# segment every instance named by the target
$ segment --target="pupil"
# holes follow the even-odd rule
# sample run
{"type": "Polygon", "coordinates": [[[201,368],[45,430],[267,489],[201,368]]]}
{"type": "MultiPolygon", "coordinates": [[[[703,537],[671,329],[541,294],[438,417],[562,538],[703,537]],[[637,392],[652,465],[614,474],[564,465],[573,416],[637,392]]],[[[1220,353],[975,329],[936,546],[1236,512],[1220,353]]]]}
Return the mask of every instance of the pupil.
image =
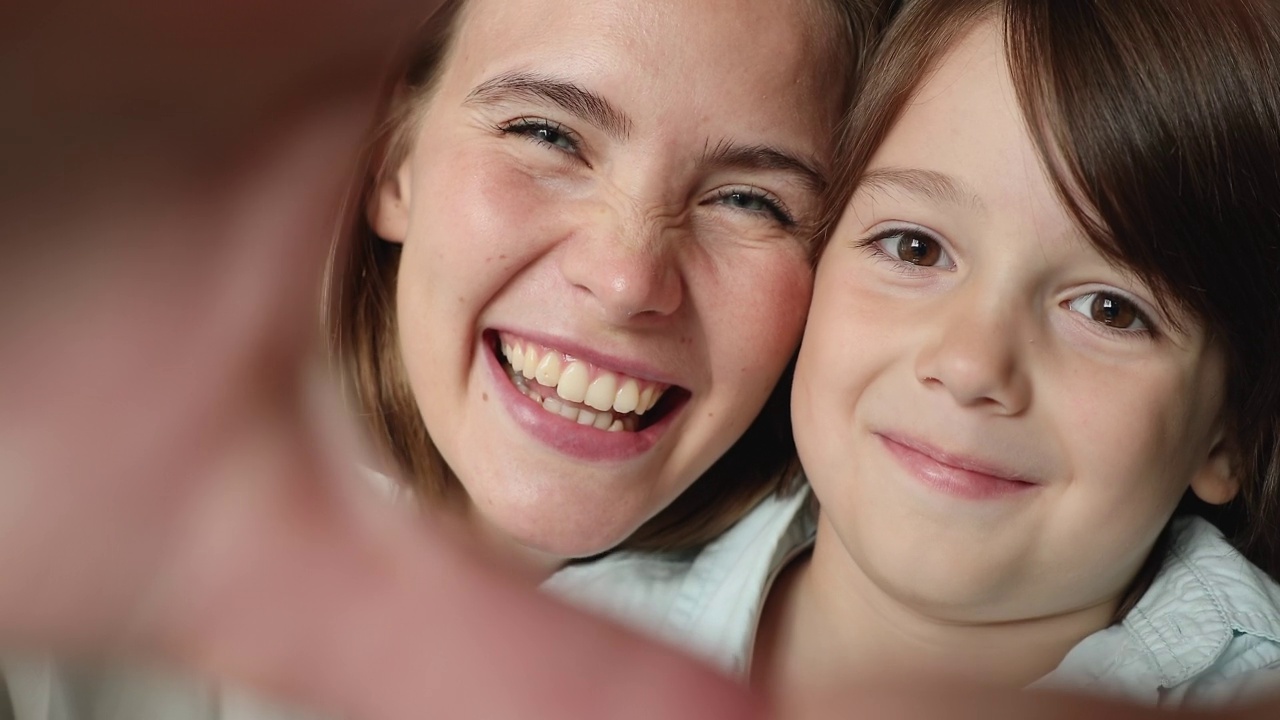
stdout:
{"type": "Polygon", "coordinates": [[[1128,304],[1115,298],[1104,296],[1098,296],[1093,303],[1093,316],[1094,320],[1109,326],[1125,328],[1131,326],[1136,318],[1128,304]]]}
{"type": "Polygon", "coordinates": [[[917,265],[933,265],[937,260],[937,251],[933,244],[927,239],[918,237],[908,237],[900,252],[904,260],[917,265]]]}

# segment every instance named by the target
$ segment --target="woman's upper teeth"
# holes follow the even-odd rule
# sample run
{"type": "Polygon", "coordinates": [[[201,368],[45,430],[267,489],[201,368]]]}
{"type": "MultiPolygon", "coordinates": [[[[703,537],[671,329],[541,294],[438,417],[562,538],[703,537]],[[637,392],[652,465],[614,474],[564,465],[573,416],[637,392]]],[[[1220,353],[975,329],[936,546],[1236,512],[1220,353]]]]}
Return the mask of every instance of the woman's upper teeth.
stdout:
{"type": "Polygon", "coordinates": [[[502,337],[502,350],[504,357],[515,371],[547,388],[553,388],[558,396],[565,401],[584,404],[601,412],[634,413],[642,415],[652,409],[667,388],[660,384],[642,380],[599,368],[581,360],[568,359],[562,352],[512,338],[502,337]]]}

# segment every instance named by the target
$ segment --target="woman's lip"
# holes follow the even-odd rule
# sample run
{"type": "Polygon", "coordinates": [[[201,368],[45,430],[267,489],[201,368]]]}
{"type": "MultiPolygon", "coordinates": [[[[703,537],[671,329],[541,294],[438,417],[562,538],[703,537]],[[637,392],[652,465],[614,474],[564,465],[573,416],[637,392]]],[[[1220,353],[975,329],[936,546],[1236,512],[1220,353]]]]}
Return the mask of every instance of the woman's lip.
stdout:
{"type": "Polygon", "coordinates": [[[623,462],[643,455],[656,445],[683,409],[679,406],[674,407],[656,422],[637,432],[608,432],[580,425],[544,410],[515,387],[487,341],[482,339],[480,350],[497,394],[497,400],[516,424],[528,435],[543,445],[564,455],[588,462],[623,462]]]}
{"type": "Polygon", "coordinates": [[[953,495],[970,499],[994,499],[1025,491],[1037,487],[1037,483],[1016,472],[973,458],[944,451],[915,438],[895,434],[875,433],[881,442],[892,455],[913,475],[926,484],[953,495]]]}

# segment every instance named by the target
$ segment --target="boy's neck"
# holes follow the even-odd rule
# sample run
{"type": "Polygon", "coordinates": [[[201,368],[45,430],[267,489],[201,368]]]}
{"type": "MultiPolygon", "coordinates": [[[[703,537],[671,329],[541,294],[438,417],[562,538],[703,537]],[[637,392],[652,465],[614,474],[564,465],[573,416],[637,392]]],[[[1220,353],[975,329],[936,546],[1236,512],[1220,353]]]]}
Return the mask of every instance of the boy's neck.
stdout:
{"type": "Polygon", "coordinates": [[[773,697],[782,707],[854,681],[925,677],[1009,687],[1024,687],[1055,669],[1070,649],[1088,635],[1109,625],[1115,605],[1095,606],[1068,614],[1008,623],[964,624],[931,617],[883,592],[848,556],[831,526],[820,515],[813,553],[797,559],[778,578],[767,597],[755,641],[750,682],[773,697]]]}

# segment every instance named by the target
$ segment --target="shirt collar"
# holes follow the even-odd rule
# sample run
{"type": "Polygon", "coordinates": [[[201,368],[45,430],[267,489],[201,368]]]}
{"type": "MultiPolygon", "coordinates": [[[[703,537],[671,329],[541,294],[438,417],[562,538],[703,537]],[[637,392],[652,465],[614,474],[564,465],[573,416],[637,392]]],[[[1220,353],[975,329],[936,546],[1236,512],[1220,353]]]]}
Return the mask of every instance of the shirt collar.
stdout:
{"type": "Polygon", "coordinates": [[[1167,557],[1153,584],[1123,621],[1122,626],[1138,643],[1154,664],[1162,687],[1173,687],[1192,678],[1215,663],[1235,635],[1255,635],[1280,643],[1280,588],[1225,540],[1218,529],[1201,517],[1176,518],[1172,528],[1173,540],[1167,557]]]}

